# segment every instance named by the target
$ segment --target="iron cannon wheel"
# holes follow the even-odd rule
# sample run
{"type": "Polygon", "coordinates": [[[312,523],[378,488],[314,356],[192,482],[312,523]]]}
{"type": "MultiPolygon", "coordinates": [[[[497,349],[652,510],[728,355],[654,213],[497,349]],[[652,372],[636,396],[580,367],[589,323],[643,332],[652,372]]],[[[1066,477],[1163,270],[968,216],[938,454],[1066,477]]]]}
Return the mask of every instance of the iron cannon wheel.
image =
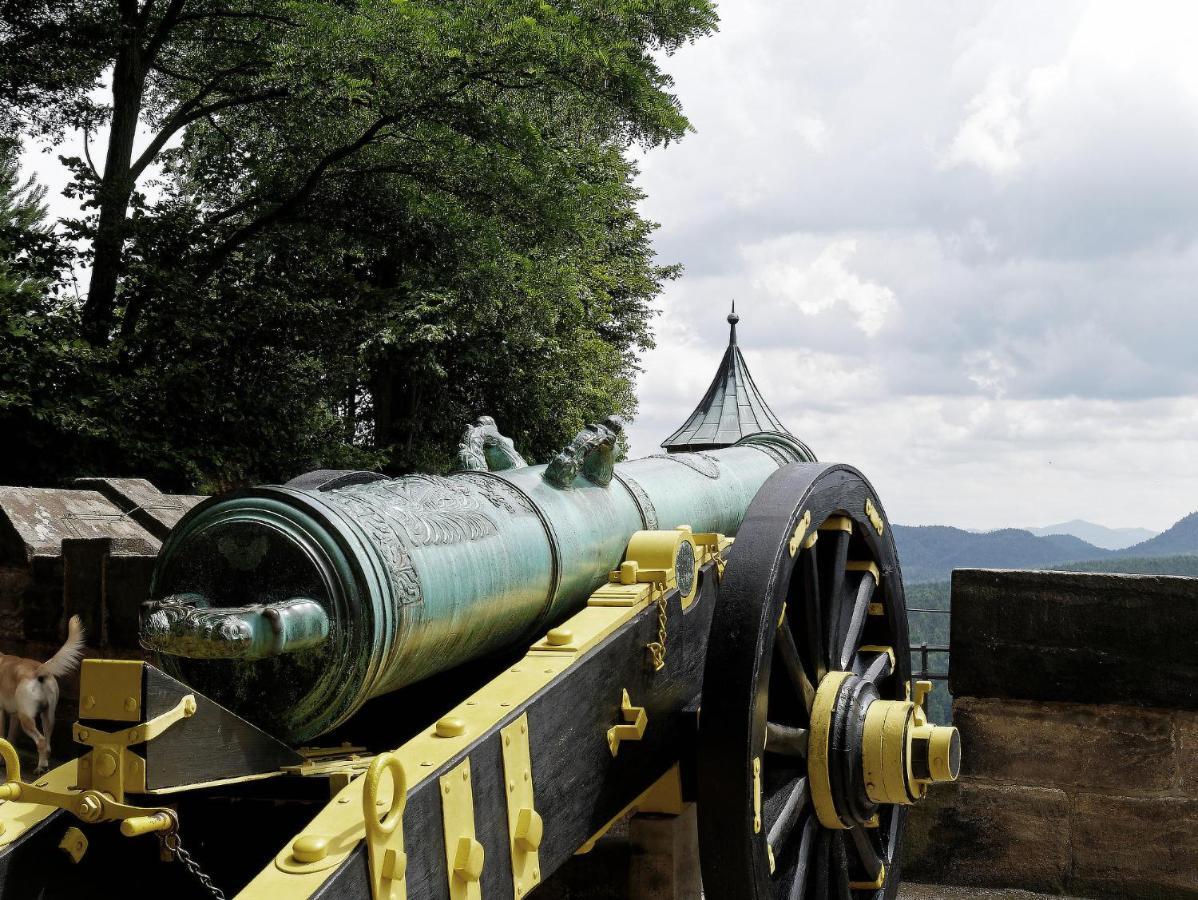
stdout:
{"type": "Polygon", "coordinates": [[[889,900],[897,895],[905,806],[873,804],[866,792],[861,759],[861,727],[865,706],[874,699],[905,700],[910,679],[906,609],[895,545],[878,497],[862,474],[845,465],[799,463],[781,468],[766,481],[749,507],[731,552],[712,626],[701,707],[697,790],[702,871],[708,900],[825,900],[889,900]]]}

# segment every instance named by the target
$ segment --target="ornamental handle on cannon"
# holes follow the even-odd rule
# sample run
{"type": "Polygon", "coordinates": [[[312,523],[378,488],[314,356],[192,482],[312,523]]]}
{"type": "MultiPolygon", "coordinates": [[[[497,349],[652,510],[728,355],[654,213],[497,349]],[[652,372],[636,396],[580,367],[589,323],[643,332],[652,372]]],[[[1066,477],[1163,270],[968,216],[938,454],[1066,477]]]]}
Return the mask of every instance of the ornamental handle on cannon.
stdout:
{"type": "Polygon", "coordinates": [[[601,424],[590,424],[580,431],[567,447],[558,452],[546,468],[543,477],[547,482],[560,489],[569,489],[580,474],[589,481],[605,488],[613,478],[618,439],[623,430],[623,423],[618,417],[607,417],[601,424]]]}
{"type": "Polygon", "coordinates": [[[256,660],[318,646],[328,638],[330,627],[328,615],[319,603],[309,598],[297,597],[277,602],[236,607],[213,607],[203,595],[196,593],[181,593],[142,603],[140,639],[146,649],[197,659],[225,659],[256,660]]]}

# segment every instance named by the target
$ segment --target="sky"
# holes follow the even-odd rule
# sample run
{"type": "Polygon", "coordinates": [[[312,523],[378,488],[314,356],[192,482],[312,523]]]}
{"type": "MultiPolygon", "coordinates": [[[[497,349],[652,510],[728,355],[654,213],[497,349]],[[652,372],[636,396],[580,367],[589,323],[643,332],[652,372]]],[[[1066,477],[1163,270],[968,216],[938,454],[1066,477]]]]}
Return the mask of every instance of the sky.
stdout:
{"type": "Polygon", "coordinates": [[[1080,517],[1109,526],[1164,528],[1198,507],[1198,58],[1198,4],[1146,2],[825,2],[821,0],[727,0],[719,33],[681,50],[664,63],[696,132],[641,158],[644,212],[661,226],[654,238],[661,262],[682,262],[686,273],[659,298],[655,349],[642,356],[638,416],[629,428],[632,456],[648,454],[691,413],[711,379],[727,342],[729,302],[736,299],[739,343],[759,387],[781,420],[823,460],[850,462],[870,477],[893,522],[983,528],[1041,525],[1080,517]]]}

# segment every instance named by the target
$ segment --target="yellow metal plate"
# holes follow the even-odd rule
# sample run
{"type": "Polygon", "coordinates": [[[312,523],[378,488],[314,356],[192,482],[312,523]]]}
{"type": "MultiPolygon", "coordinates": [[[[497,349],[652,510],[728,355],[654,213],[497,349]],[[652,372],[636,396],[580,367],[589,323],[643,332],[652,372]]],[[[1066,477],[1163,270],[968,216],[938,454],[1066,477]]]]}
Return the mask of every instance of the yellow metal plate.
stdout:
{"type": "Polygon", "coordinates": [[[505,785],[507,803],[509,838],[515,896],[520,899],[540,882],[539,848],[543,821],[536,810],[533,786],[528,719],[526,714],[501,730],[505,785]]]}
{"type": "Polygon", "coordinates": [[[448,883],[451,900],[481,900],[480,876],[486,858],[476,838],[470,763],[468,758],[440,779],[440,790],[448,883]]]}
{"type": "Polygon", "coordinates": [[[79,713],[81,718],[133,722],[140,721],[142,713],[143,662],[139,660],[121,660],[85,659],[81,665],[79,713]]]}

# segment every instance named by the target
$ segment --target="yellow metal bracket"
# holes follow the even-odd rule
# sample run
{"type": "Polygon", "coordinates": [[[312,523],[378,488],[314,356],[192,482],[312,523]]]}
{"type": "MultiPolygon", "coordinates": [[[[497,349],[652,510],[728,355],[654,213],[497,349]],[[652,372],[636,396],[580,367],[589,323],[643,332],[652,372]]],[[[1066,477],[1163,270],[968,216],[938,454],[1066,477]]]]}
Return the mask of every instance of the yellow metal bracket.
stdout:
{"type": "Polygon", "coordinates": [[[470,764],[469,757],[440,779],[443,826],[450,900],[481,900],[481,888],[480,881],[485,861],[484,847],[476,838],[470,764]]]}
{"type": "Polygon", "coordinates": [[[501,730],[502,747],[508,818],[508,827],[515,897],[523,897],[540,882],[539,848],[543,837],[543,821],[536,809],[533,786],[528,718],[525,714],[501,730]]]}
{"type": "Polygon", "coordinates": [[[617,756],[621,741],[637,741],[641,740],[647,727],[648,719],[647,713],[644,707],[633,706],[628,691],[623,689],[620,713],[622,723],[609,728],[607,734],[608,745],[613,757],[617,756]]]}
{"type": "Polygon", "coordinates": [[[80,680],[80,714],[86,719],[98,719],[122,722],[136,722],[140,720],[143,700],[143,677],[144,663],[139,660],[118,660],[86,659],[81,663],[80,680]]]}
{"type": "MultiPolygon", "coordinates": [[[[407,900],[406,882],[407,856],[405,852],[402,819],[407,799],[407,780],[399,756],[386,752],[375,757],[365,774],[362,795],[362,806],[368,849],[371,891],[373,900],[407,900]],[[381,787],[385,772],[390,772],[392,791],[388,812],[380,819],[379,810],[381,787]]],[[[311,837],[307,843],[295,842],[292,851],[298,863],[309,864],[321,862],[327,854],[327,840],[311,837]]]]}
{"type": "Polygon", "coordinates": [[[88,840],[81,830],[73,826],[68,828],[58,846],[67,853],[73,863],[78,864],[82,859],[88,848],[88,840]]]}
{"type": "Polygon", "coordinates": [[[121,832],[127,836],[173,830],[176,825],[175,813],[167,808],[150,808],[128,805],[99,790],[89,789],[62,792],[40,786],[44,781],[34,785],[21,781],[19,761],[15,748],[7,741],[0,738],[0,756],[6,764],[10,780],[0,785],[0,800],[17,802],[61,809],[70,812],[83,822],[122,821],[121,832]]]}
{"type": "Polygon", "coordinates": [[[85,790],[92,789],[105,793],[119,803],[123,802],[125,792],[144,793],[146,789],[145,761],[128,747],[153,740],[179,721],[194,715],[197,705],[194,695],[189,694],[180,699],[175,707],[147,722],[114,733],[75,723],[73,733],[75,741],[94,748],[78,761],[79,787],[85,790]]]}

